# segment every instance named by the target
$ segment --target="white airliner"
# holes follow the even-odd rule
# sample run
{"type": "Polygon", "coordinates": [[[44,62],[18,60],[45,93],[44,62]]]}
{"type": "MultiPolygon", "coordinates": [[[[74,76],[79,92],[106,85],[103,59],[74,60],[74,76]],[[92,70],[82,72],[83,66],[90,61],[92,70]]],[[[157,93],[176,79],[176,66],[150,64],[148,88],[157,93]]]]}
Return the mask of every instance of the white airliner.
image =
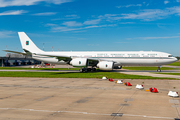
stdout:
{"type": "MultiPolygon", "coordinates": [[[[32,58],[36,60],[45,62],[49,63],[60,64],[67,64],[71,65],[75,67],[81,67],[80,71],[84,72],[88,70],[95,71],[97,67],[101,70],[113,70],[113,68],[117,69],[121,69],[123,65],[124,66],[159,66],[172,63],[178,60],[170,54],[162,52],[146,51],[120,51],[102,51],[82,52],[46,52],[39,49],[24,32],[18,32],[22,47],[25,52],[26,53],[20,53],[21,54],[27,54],[32,55],[32,58]]],[[[19,53],[15,51],[6,50],[4,51],[19,53]]]]}

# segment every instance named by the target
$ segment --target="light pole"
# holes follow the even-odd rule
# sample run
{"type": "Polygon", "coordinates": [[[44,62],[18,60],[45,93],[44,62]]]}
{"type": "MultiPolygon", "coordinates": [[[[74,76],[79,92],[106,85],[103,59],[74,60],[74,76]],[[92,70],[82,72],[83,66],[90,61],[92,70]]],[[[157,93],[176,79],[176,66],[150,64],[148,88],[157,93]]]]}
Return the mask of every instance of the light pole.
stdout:
{"type": "Polygon", "coordinates": [[[3,66],[3,58],[2,60],[2,68],[3,66]]]}

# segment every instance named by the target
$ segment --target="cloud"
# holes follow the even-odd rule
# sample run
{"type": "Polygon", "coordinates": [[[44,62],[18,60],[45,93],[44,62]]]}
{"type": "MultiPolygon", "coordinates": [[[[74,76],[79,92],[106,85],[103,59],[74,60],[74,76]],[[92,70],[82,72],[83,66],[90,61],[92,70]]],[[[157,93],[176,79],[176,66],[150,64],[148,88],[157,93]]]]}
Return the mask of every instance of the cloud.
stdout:
{"type": "Polygon", "coordinates": [[[33,14],[31,15],[42,16],[46,16],[55,15],[57,13],[55,12],[45,12],[43,13],[39,13],[33,14]]]}
{"type": "Polygon", "coordinates": [[[164,1],[164,4],[168,4],[170,2],[168,1],[164,1]]]}
{"type": "Polygon", "coordinates": [[[180,2],[180,0],[176,0],[176,2],[180,2]]]}
{"type": "Polygon", "coordinates": [[[101,15],[97,17],[102,20],[102,19],[106,19],[106,21],[110,21],[117,20],[121,19],[120,14],[107,14],[103,15],[105,16],[101,15]]]}
{"type": "Polygon", "coordinates": [[[60,4],[68,2],[72,2],[72,0],[0,0],[0,7],[16,6],[26,6],[35,5],[39,3],[40,2],[44,2],[56,4],[60,4]]]}
{"type": "Polygon", "coordinates": [[[169,17],[171,15],[179,15],[180,17],[180,6],[174,6],[176,7],[167,8],[162,10],[160,9],[147,9],[141,10],[135,13],[118,14],[106,14],[104,15],[105,16],[101,15],[97,18],[103,19],[106,19],[106,21],[112,21],[124,19],[139,19],[145,21],[154,21],[158,19],[163,19],[169,17]]]}
{"type": "Polygon", "coordinates": [[[95,26],[81,27],[69,27],[55,26],[57,27],[52,27],[52,31],[55,32],[63,32],[72,31],[76,31],[88,29],[91,28],[100,27],[102,26],[95,26]]]}
{"type": "Polygon", "coordinates": [[[171,36],[169,37],[139,37],[139,39],[147,40],[152,39],[167,39],[176,38],[180,38],[180,36],[171,36]]]}
{"type": "Polygon", "coordinates": [[[103,16],[107,17],[111,17],[119,15],[120,14],[106,14],[103,16]]]}
{"type": "Polygon", "coordinates": [[[130,42],[113,42],[116,43],[132,43],[130,42]]]}
{"type": "Polygon", "coordinates": [[[92,20],[86,21],[82,24],[89,25],[100,24],[98,23],[102,20],[100,19],[95,19],[97,20],[92,20]]]}
{"type": "Polygon", "coordinates": [[[51,31],[54,32],[61,32],[74,31],[81,30],[84,28],[80,26],[83,26],[83,24],[75,21],[70,21],[62,23],[62,25],[54,24],[49,23],[44,26],[51,27],[51,31]]]}
{"type": "Polygon", "coordinates": [[[71,21],[69,22],[65,22],[62,24],[66,26],[60,26],[56,24],[49,24],[51,23],[44,25],[47,27],[51,27],[51,31],[54,32],[60,32],[75,31],[76,32],[82,30],[80,31],[93,28],[105,27],[112,26],[116,26],[114,24],[106,25],[91,25],[87,26],[82,24],[75,21],[71,21]]]}
{"type": "Polygon", "coordinates": [[[0,38],[5,38],[12,37],[12,34],[16,33],[15,32],[9,31],[0,31],[0,38]]]}
{"type": "Polygon", "coordinates": [[[123,16],[119,18],[121,19],[141,19],[145,21],[152,21],[158,19],[162,19],[170,14],[166,9],[165,11],[158,9],[145,9],[147,10],[140,11],[140,12],[136,14],[132,13],[128,14],[120,14],[123,16]]]}
{"type": "Polygon", "coordinates": [[[58,26],[55,24],[49,23],[44,26],[58,26]]]}
{"type": "Polygon", "coordinates": [[[52,30],[54,32],[63,32],[72,31],[81,30],[83,28],[74,28],[68,27],[56,26],[58,27],[53,27],[52,30]]]}
{"type": "Polygon", "coordinates": [[[60,20],[68,20],[73,19],[77,19],[81,18],[77,15],[73,14],[71,15],[67,15],[60,18],[52,19],[53,21],[60,20]]]}
{"type": "Polygon", "coordinates": [[[145,40],[158,39],[169,39],[176,38],[180,38],[180,36],[167,36],[169,37],[166,36],[164,37],[143,37],[131,38],[127,38],[128,40],[137,39],[145,40]]]}
{"type": "Polygon", "coordinates": [[[89,26],[85,27],[86,29],[91,28],[103,27],[104,26],[99,26],[93,25],[95,26],[89,26]]]}
{"type": "Polygon", "coordinates": [[[68,2],[72,2],[72,0],[41,0],[43,1],[55,4],[60,4],[68,2]]]}
{"type": "MultiPolygon", "coordinates": [[[[132,19],[136,20],[137,19],[145,21],[154,21],[159,19],[163,19],[168,17],[171,15],[179,15],[180,17],[180,6],[176,6],[174,7],[163,9],[147,9],[136,11],[132,13],[118,14],[107,14],[98,16],[97,19],[91,20],[87,20],[81,23],[81,22],[72,21],[64,22],[60,25],[54,24],[48,24],[45,26],[51,27],[51,31],[56,32],[73,31],[80,31],[93,28],[108,27],[113,26],[117,26],[117,22],[116,22],[116,24],[103,25],[99,23],[101,22],[108,21],[112,23],[115,21],[121,20],[123,19],[127,19],[132,20],[132,19]]],[[[145,38],[137,38],[140,39],[159,39],[163,38],[164,39],[169,37],[147,37],[145,38]]],[[[133,22],[119,22],[118,24],[134,24],[135,22],[131,21],[133,22]]],[[[77,15],[66,15],[66,17],[77,17],[77,15]]],[[[176,36],[172,37],[170,38],[173,38],[178,37],[176,36]]],[[[127,38],[130,39],[132,38],[127,38]]]]}
{"type": "Polygon", "coordinates": [[[15,11],[7,11],[0,13],[0,16],[7,15],[20,15],[24,13],[27,13],[27,11],[21,10],[15,10],[17,11],[13,10],[15,11]]]}
{"type": "Polygon", "coordinates": [[[118,24],[135,24],[135,22],[121,22],[118,24]]]}
{"type": "Polygon", "coordinates": [[[66,15],[65,17],[68,19],[76,19],[81,18],[79,16],[72,14],[74,15],[66,15]]]}
{"type": "Polygon", "coordinates": [[[65,22],[61,24],[72,27],[77,26],[82,26],[84,24],[74,21],[67,21],[69,22],[65,22]]]}
{"type": "Polygon", "coordinates": [[[131,4],[129,5],[121,6],[117,6],[115,7],[120,8],[127,7],[125,8],[133,7],[142,6],[142,4],[131,4]]]}
{"type": "Polygon", "coordinates": [[[168,8],[166,9],[170,11],[170,14],[176,14],[180,16],[180,7],[179,6],[175,6],[175,7],[168,8]]]}

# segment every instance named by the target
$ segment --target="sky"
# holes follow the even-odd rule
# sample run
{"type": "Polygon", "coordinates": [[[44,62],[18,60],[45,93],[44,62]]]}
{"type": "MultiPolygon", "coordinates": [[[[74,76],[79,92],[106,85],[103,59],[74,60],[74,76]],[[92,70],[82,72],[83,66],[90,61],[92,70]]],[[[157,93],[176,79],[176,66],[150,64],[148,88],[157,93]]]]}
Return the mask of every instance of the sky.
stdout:
{"type": "Polygon", "coordinates": [[[20,52],[23,52],[17,32],[25,32],[40,49],[43,49],[43,42],[45,51],[157,51],[166,52],[174,55],[175,56],[180,56],[180,0],[0,0],[0,56],[5,56],[7,53],[1,50],[12,50],[20,52]]]}

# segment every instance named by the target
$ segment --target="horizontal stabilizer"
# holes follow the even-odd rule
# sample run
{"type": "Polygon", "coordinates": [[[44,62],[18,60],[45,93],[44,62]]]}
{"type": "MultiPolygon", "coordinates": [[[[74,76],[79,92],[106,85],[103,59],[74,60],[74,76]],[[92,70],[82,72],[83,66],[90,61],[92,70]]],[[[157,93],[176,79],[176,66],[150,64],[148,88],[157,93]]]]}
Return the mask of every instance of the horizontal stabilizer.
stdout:
{"type": "Polygon", "coordinates": [[[28,54],[24,52],[20,52],[8,50],[4,50],[2,51],[9,52],[19,54],[23,55],[27,55],[28,54]]]}

